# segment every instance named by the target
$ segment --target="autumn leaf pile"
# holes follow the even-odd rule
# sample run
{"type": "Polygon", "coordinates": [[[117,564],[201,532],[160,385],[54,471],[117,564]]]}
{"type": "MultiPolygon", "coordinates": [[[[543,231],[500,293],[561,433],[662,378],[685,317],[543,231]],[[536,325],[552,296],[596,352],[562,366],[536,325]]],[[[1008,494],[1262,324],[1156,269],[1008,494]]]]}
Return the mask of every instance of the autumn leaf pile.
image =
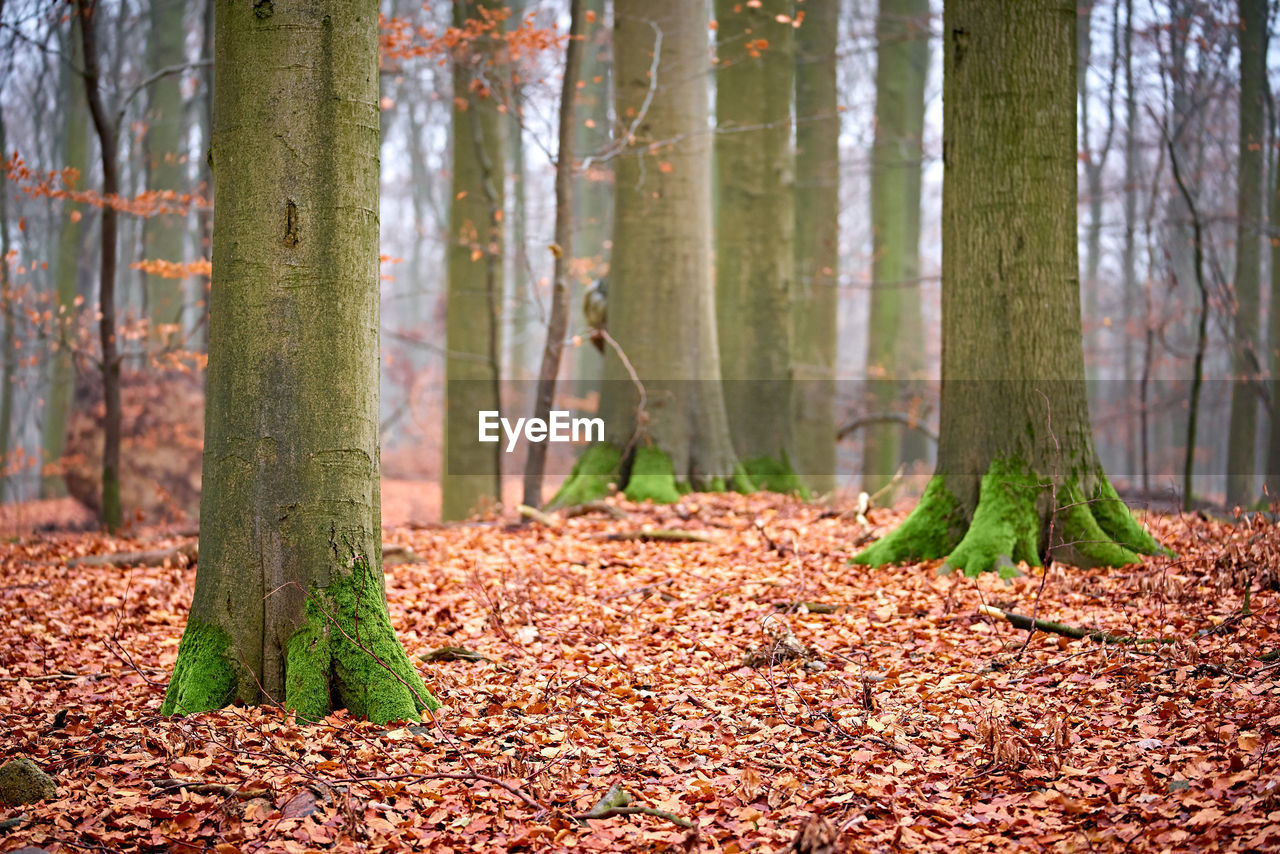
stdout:
{"type": "Polygon", "coordinates": [[[194,569],[68,565],[78,555],[164,546],[85,535],[28,537],[4,546],[0,603],[0,726],[4,758],[27,755],[56,778],[58,800],[0,811],[0,852],[31,845],[51,851],[212,851],[219,852],[587,850],[782,851],[816,815],[839,835],[840,850],[1276,850],[1280,841],[1280,659],[1260,657],[1279,648],[1280,530],[1264,519],[1145,518],[1159,538],[1179,554],[1128,568],[1084,571],[1055,565],[1012,582],[938,575],[936,563],[872,570],[846,561],[901,515],[874,509],[866,525],[853,512],[776,497],[694,495],[669,508],[616,503],[627,515],[590,514],[512,530],[501,522],[387,531],[387,541],[406,547],[421,561],[387,567],[387,593],[393,622],[412,657],[453,645],[490,658],[419,664],[444,709],[433,721],[379,727],[338,714],[315,726],[295,726],[279,708],[235,708],[180,720],[157,715],[193,589],[194,569]],[[1115,646],[1023,631],[977,609],[984,604],[1145,641],[1115,646]],[[582,820],[615,784],[652,812],[582,820]],[[694,531],[710,542],[608,538],[653,529],[694,531]]]}

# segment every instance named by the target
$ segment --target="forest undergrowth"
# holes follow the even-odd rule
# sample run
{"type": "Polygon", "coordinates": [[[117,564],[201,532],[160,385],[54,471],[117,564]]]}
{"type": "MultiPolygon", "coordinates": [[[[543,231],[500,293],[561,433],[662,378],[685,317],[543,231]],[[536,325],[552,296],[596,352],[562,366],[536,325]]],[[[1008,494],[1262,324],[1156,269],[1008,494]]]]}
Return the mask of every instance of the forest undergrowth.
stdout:
{"type": "Polygon", "coordinates": [[[274,852],[436,850],[767,851],[794,850],[1275,850],[1280,844],[1280,528],[1260,516],[1227,521],[1162,515],[1143,516],[1157,538],[1178,554],[1119,569],[1080,570],[1055,564],[1012,581],[937,574],[938,562],[874,569],[847,560],[902,519],[901,512],[805,503],[777,496],[691,495],[665,508],[609,500],[613,513],[557,514],[519,529],[495,522],[388,530],[387,594],[393,625],[443,709],[423,722],[375,726],[340,713],[303,727],[271,705],[169,719],[158,713],[193,591],[190,540],[136,541],[91,534],[26,536],[0,546],[0,735],[3,757],[28,756],[55,778],[57,799],[0,810],[0,850],[274,852]],[[1017,629],[991,607],[1138,641],[1109,644],[1017,629]],[[85,557],[179,547],[165,567],[115,566],[85,557]]]}

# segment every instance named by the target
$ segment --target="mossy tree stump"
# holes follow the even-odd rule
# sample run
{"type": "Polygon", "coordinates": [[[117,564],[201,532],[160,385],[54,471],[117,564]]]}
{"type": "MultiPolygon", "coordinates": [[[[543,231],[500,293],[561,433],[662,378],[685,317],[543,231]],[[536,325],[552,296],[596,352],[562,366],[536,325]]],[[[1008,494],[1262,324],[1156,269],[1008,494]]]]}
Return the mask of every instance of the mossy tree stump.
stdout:
{"type": "Polygon", "coordinates": [[[948,0],[944,14],[944,80],[943,311],[941,431],[936,472],[915,512],[898,528],[853,559],[865,565],[945,557],[948,565],[972,574],[1017,563],[1040,564],[1046,557],[1083,565],[1121,565],[1161,549],[1120,501],[1102,469],[1094,449],[1085,396],[1076,229],[1075,5],[1065,0],[948,0]]]}
{"type": "Polygon", "coordinates": [[[378,439],[379,331],[378,194],[379,190],[378,5],[312,0],[295,4],[219,4],[216,14],[215,96],[211,155],[216,194],[200,549],[194,601],[161,712],[184,715],[232,704],[282,703],[303,719],[316,719],[341,706],[377,722],[417,718],[420,711],[437,706],[394,635],[386,607],[382,578],[378,439]]]}

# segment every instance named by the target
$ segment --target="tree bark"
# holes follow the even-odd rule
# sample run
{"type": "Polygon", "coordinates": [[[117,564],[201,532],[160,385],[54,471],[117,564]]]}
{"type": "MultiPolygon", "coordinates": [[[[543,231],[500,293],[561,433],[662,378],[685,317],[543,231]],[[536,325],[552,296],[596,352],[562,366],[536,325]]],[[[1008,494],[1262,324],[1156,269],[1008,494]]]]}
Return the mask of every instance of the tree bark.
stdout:
{"type": "MultiPolygon", "coordinates": [[[[929,0],[881,0],[877,26],[876,120],[871,169],[872,275],[867,354],[870,406],[873,411],[894,411],[902,406],[904,385],[920,381],[924,366],[923,323],[921,309],[919,252],[921,177],[923,163],[924,95],[928,66],[929,0]]],[[[869,427],[864,436],[863,490],[876,493],[890,481],[901,464],[921,457],[918,443],[911,442],[911,454],[906,454],[909,434],[903,427],[882,424],[869,427]]]]}
{"type": "MultiPolygon", "coordinates": [[[[584,22],[582,0],[570,0],[570,26],[560,104],[558,149],[555,182],[555,252],[552,301],[546,341],[536,391],[534,417],[548,421],[559,372],[569,313],[569,255],[566,249],[571,246],[573,221],[572,194],[575,163],[574,137],[576,88],[583,49],[581,36],[584,22]]],[[[542,486],[547,448],[546,443],[532,443],[529,448],[524,480],[523,503],[534,508],[542,504],[542,486]]]]}
{"type": "Polygon", "coordinates": [[[798,485],[791,470],[793,405],[791,301],[794,275],[794,152],[791,146],[791,119],[794,91],[795,57],[792,0],[766,0],[753,7],[735,0],[716,0],[716,107],[715,170],[717,185],[715,227],[715,290],[720,359],[726,409],[735,450],[757,485],[786,492],[798,485]]]}
{"type": "MultiPolygon", "coordinates": [[[[147,189],[185,193],[186,175],[184,135],[186,131],[180,75],[170,74],[156,81],[148,89],[147,131],[145,141],[147,189]]],[[[181,341],[184,304],[184,279],[147,274],[145,295],[153,345],[160,347],[174,346],[181,341]]],[[[178,65],[185,60],[184,4],[170,0],[158,0],[150,4],[150,27],[148,35],[147,58],[151,72],[178,65]]],[[[144,222],[144,254],[146,259],[181,263],[185,261],[186,217],[175,214],[158,214],[144,222]]]]}
{"type": "Polygon", "coordinates": [[[944,78],[943,313],[941,426],[937,470],[918,507],[899,528],[854,558],[859,563],[876,564],[914,559],[945,558],[948,566],[974,574],[994,568],[1009,572],[1017,561],[1037,566],[1046,558],[1083,565],[1126,564],[1160,548],[1117,498],[1094,452],[1085,396],[1076,226],[1075,7],[1071,0],[949,0],[944,11],[944,78]]]}
{"type": "MultiPolygon", "coordinates": [[[[1270,302],[1271,307],[1269,328],[1271,347],[1271,405],[1265,491],[1265,498],[1271,502],[1280,500],[1280,309],[1280,272],[1280,225],[1280,145],[1274,145],[1275,153],[1271,162],[1272,197],[1269,222],[1271,239],[1270,302]]],[[[1273,110],[1280,108],[1273,99],[1273,110]]]]}
{"type": "MultiPolygon", "coordinates": [[[[588,262],[584,281],[577,278],[570,281],[570,306],[580,306],[585,284],[606,275],[609,267],[612,222],[613,172],[611,161],[594,159],[607,149],[611,139],[610,107],[612,100],[612,65],[611,30],[605,19],[606,7],[604,0],[584,0],[584,15],[593,19],[584,23],[583,29],[585,41],[576,99],[575,150],[579,158],[584,160],[584,167],[575,177],[574,193],[575,235],[572,252],[579,263],[588,262]]],[[[576,348],[574,377],[577,395],[583,397],[593,391],[599,391],[603,362],[595,348],[580,346],[576,348]]],[[[572,325],[581,328],[581,315],[574,312],[572,325]]]]}
{"type": "Polygon", "coordinates": [[[617,0],[614,26],[616,114],[628,147],[616,161],[614,244],[609,286],[609,331],[618,346],[607,350],[602,401],[607,443],[587,449],[554,501],[560,504],[579,504],[605,495],[614,482],[633,500],[676,501],[681,487],[720,489],[740,471],[733,452],[721,389],[711,264],[711,167],[706,78],[708,42],[705,8],[685,0],[617,0]],[[644,410],[635,380],[644,386],[644,410]]]}
{"type": "MultiPolygon", "coordinates": [[[[500,350],[502,226],[494,217],[503,210],[503,179],[495,170],[503,164],[502,125],[506,118],[499,112],[496,94],[487,88],[495,83],[498,42],[487,35],[454,57],[453,188],[450,218],[446,336],[446,390],[444,466],[442,481],[442,515],[445,520],[463,519],[487,504],[501,501],[501,447],[476,443],[478,411],[499,409],[500,350]]],[[[500,0],[454,0],[453,10],[455,27],[481,16],[480,10],[500,7],[500,0]]]]}
{"type": "MultiPolygon", "coordinates": [[[[120,496],[120,451],[122,414],[120,392],[120,361],[118,353],[115,294],[117,253],[117,212],[109,203],[102,208],[99,301],[99,326],[104,399],[104,423],[101,521],[108,530],[113,532],[121,526],[123,517],[120,496]]],[[[76,12],[79,16],[86,96],[99,142],[103,173],[103,197],[109,200],[119,195],[118,160],[118,128],[116,120],[108,115],[100,90],[99,65],[96,43],[96,0],[76,0],[76,12]]]]}
{"type": "Polygon", "coordinates": [[[1263,213],[1265,120],[1266,112],[1265,90],[1267,29],[1267,0],[1238,0],[1240,63],[1236,262],[1234,296],[1231,404],[1228,440],[1227,504],[1247,506],[1255,500],[1255,449],[1257,430],[1258,385],[1263,379],[1258,355],[1261,276],[1261,229],[1263,213]]]}
{"type": "Polygon", "coordinates": [[[340,707],[377,722],[416,718],[420,710],[437,706],[393,632],[385,602],[380,555],[379,459],[378,4],[307,0],[299,3],[219,4],[216,13],[216,75],[212,159],[217,195],[199,562],[194,601],[161,712],[194,713],[240,701],[251,704],[280,702],[310,721],[340,707]]]}
{"type": "MultiPolygon", "coordinates": [[[[61,472],[74,387],[74,367],[72,361],[72,335],[74,328],[80,259],[85,230],[82,220],[85,206],[64,199],[54,264],[56,311],[56,341],[52,345],[49,387],[42,426],[43,467],[41,481],[41,497],[55,498],[67,495],[66,482],[61,472]]],[[[67,63],[63,63],[60,86],[62,109],[62,166],[75,170],[84,179],[87,172],[88,127],[83,85],[77,72],[67,63]]],[[[79,68],[83,65],[79,15],[71,15],[68,33],[62,42],[70,63],[79,68]]]]}
{"type": "Polygon", "coordinates": [[[836,465],[835,412],[835,366],[837,361],[839,178],[839,119],[836,57],[840,3],[834,0],[806,3],[804,20],[796,33],[796,156],[794,245],[796,296],[792,309],[796,385],[793,436],[796,451],[795,467],[810,487],[822,493],[834,489],[836,465]]]}

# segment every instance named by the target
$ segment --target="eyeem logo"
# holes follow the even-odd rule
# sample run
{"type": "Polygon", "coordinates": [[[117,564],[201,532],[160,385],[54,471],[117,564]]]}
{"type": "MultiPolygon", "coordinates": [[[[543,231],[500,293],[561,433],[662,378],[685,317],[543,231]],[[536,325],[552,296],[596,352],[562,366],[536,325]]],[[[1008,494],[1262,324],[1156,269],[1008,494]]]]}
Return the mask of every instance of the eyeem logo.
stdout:
{"type": "Polygon", "coordinates": [[[495,410],[478,411],[478,441],[482,443],[495,443],[500,441],[499,428],[507,437],[506,453],[513,452],[521,435],[530,443],[604,442],[604,423],[602,418],[573,418],[568,410],[551,410],[549,421],[538,418],[517,418],[513,424],[509,419],[500,417],[500,413],[495,410]]]}

